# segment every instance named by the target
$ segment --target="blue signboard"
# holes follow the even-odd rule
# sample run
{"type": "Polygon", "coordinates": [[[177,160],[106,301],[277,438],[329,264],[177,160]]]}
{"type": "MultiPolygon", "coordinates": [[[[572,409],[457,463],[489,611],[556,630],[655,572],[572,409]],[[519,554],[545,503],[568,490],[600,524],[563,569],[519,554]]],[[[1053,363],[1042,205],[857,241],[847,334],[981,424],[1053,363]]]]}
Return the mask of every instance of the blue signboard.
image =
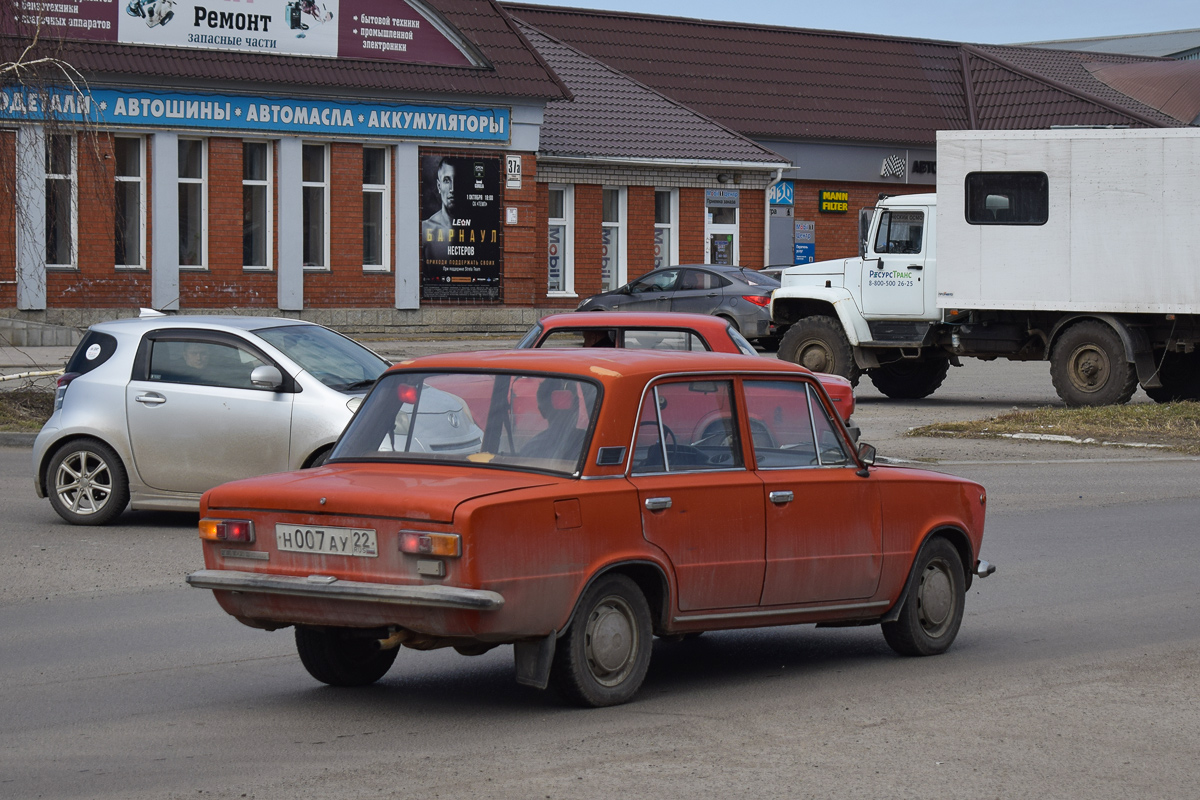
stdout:
{"type": "Polygon", "coordinates": [[[792,181],[782,181],[768,188],[768,196],[770,205],[784,205],[789,206],[794,205],[794,185],[792,181]]]}
{"type": "Polygon", "coordinates": [[[303,98],[94,88],[83,94],[67,90],[29,91],[19,88],[0,90],[0,120],[40,122],[54,120],[65,123],[88,123],[105,127],[118,126],[282,134],[308,134],[350,137],[508,143],[510,132],[510,109],[504,108],[441,106],[303,98]]]}
{"type": "Polygon", "coordinates": [[[815,243],[804,243],[798,242],[794,244],[794,265],[813,263],[815,260],[815,243]]]}

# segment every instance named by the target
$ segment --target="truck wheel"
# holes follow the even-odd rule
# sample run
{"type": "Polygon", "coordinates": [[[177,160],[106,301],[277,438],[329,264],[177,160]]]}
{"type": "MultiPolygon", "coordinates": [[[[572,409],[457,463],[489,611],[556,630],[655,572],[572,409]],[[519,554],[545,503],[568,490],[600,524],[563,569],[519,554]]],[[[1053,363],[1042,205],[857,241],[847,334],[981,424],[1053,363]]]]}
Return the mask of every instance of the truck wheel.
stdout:
{"type": "Polygon", "coordinates": [[[929,540],[919,552],[910,575],[907,596],[897,619],[882,625],[883,634],[889,646],[898,654],[910,656],[924,656],[942,654],[951,646],[961,625],[965,602],[965,579],[962,561],[956,549],[944,538],[936,537],[929,540]]]}
{"type": "Polygon", "coordinates": [[[384,676],[395,661],[399,648],[379,650],[376,640],[349,635],[334,629],[330,630],[297,626],[295,630],[295,639],[298,653],[304,666],[313,678],[330,685],[347,687],[370,685],[384,676]]]}
{"type": "Polygon", "coordinates": [[[1173,352],[1156,354],[1161,387],[1144,389],[1148,396],[1156,402],[1163,403],[1192,400],[1200,400],[1200,350],[1189,354],[1173,352]]]}
{"type": "Polygon", "coordinates": [[[552,681],[564,696],[580,705],[594,707],[617,705],[629,701],[640,687],[648,670],[652,645],[652,624],[647,602],[639,587],[627,576],[617,574],[602,577],[586,592],[569,627],[557,644],[551,674],[552,681]]]}
{"type": "Polygon", "coordinates": [[[814,316],[801,319],[790,327],[783,336],[777,354],[780,359],[795,363],[812,371],[839,375],[849,380],[856,387],[862,373],[854,359],[851,346],[839,322],[834,318],[827,316],[814,316]]]}
{"type": "Polygon", "coordinates": [[[1137,386],[1137,376],[1133,365],[1127,361],[1123,344],[1116,332],[1106,324],[1095,321],[1085,321],[1069,326],[1054,345],[1051,356],[1051,373],[1053,384],[1059,396],[1070,407],[1113,405],[1127,403],[1137,386]]]}
{"type": "Polygon", "coordinates": [[[944,358],[934,358],[926,360],[904,360],[887,364],[868,372],[871,381],[878,390],[889,398],[898,399],[920,399],[933,394],[942,384],[949,370],[949,360],[944,358]]]}

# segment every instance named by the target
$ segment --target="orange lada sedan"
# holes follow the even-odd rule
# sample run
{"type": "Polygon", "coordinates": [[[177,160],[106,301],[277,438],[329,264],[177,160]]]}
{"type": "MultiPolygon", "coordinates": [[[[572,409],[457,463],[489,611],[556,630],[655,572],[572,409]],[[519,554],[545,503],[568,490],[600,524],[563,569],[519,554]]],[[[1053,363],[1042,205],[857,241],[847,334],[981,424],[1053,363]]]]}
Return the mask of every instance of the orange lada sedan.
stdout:
{"type": "Polygon", "coordinates": [[[977,483],[929,471],[875,465],[873,447],[854,448],[826,392],[808,370],[779,360],[701,352],[682,360],[674,353],[612,349],[456,353],[403,361],[381,376],[322,468],[235,481],[213,488],[202,499],[200,530],[206,567],[187,576],[191,586],[212,590],[223,609],[248,626],[270,630],[293,626],[299,657],[314,679],[338,686],[373,684],[391,668],[400,645],[421,650],[448,646],[467,656],[512,644],[517,682],[543,688],[553,684],[567,699],[589,707],[619,704],[633,697],[647,673],[654,636],[678,637],[710,630],[809,623],[840,625],[879,624],[890,647],[906,655],[935,655],[948,649],[958,633],[970,582],[995,570],[980,557],[987,494],[977,483]],[[427,439],[426,397],[459,397],[481,435],[471,447],[440,450],[427,439]]]}

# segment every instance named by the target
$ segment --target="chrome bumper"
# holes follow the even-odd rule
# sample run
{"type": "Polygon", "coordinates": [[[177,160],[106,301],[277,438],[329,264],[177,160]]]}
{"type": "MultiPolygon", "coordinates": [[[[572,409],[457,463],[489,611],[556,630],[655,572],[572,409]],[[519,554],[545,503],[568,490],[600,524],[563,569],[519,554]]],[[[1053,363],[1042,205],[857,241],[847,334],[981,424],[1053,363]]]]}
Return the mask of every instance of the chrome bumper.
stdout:
{"type": "Polygon", "coordinates": [[[394,585],[341,580],[332,576],[314,575],[303,577],[269,575],[228,570],[203,569],[187,575],[186,582],[195,588],[248,593],[285,595],[312,598],[484,611],[499,609],[504,603],[504,597],[497,592],[436,585],[394,585]]]}
{"type": "Polygon", "coordinates": [[[977,562],[975,570],[975,575],[980,578],[984,578],[994,573],[997,569],[995,565],[983,560],[977,562]]]}

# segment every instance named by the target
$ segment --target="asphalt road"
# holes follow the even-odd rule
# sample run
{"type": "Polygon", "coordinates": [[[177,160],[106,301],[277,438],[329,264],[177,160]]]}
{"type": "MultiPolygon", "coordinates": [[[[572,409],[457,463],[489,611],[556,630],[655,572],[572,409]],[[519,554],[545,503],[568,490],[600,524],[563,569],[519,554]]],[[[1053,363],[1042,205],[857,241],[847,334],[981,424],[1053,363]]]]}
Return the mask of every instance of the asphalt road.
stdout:
{"type": "Polygon", "coordinates": [[[1010,442],[952,442],[904,437],[908,425],[1055,401],[1042,365],[982,365],[953,371],[944,391],[922,405],[884,403],[864,381],[857,420],[884,456],[897,460],[938,459],[930,466],[980,480],[990,491],[984,557],[999,564],[999,573],[973,585],[959,641],[944,656],[909,660],[891,654],[877,628],[824,629],[802,626],[710,634],[692,642],[656,643],[649,678],[634,703],[586,712],[513,682],[509,647],[475,658],[404,650],[386,679],[364,690],[334,690],[310,679],[295,655],[290,632],[251,631],[223,614],[208,593],[184,587],[181,577],[201,564],[193,515],[127,513],[116,527],[93,529],[64,526],[30,487],[27,449],[0,448],[0,798],[295,798],[407,797],[540,798],[747,796],[761,797],[1150,798],[1194,796],[1200,773],[1194,750],[1200,735],[1200,541],[1198,461],[1109,448],[1010,442]]]}

